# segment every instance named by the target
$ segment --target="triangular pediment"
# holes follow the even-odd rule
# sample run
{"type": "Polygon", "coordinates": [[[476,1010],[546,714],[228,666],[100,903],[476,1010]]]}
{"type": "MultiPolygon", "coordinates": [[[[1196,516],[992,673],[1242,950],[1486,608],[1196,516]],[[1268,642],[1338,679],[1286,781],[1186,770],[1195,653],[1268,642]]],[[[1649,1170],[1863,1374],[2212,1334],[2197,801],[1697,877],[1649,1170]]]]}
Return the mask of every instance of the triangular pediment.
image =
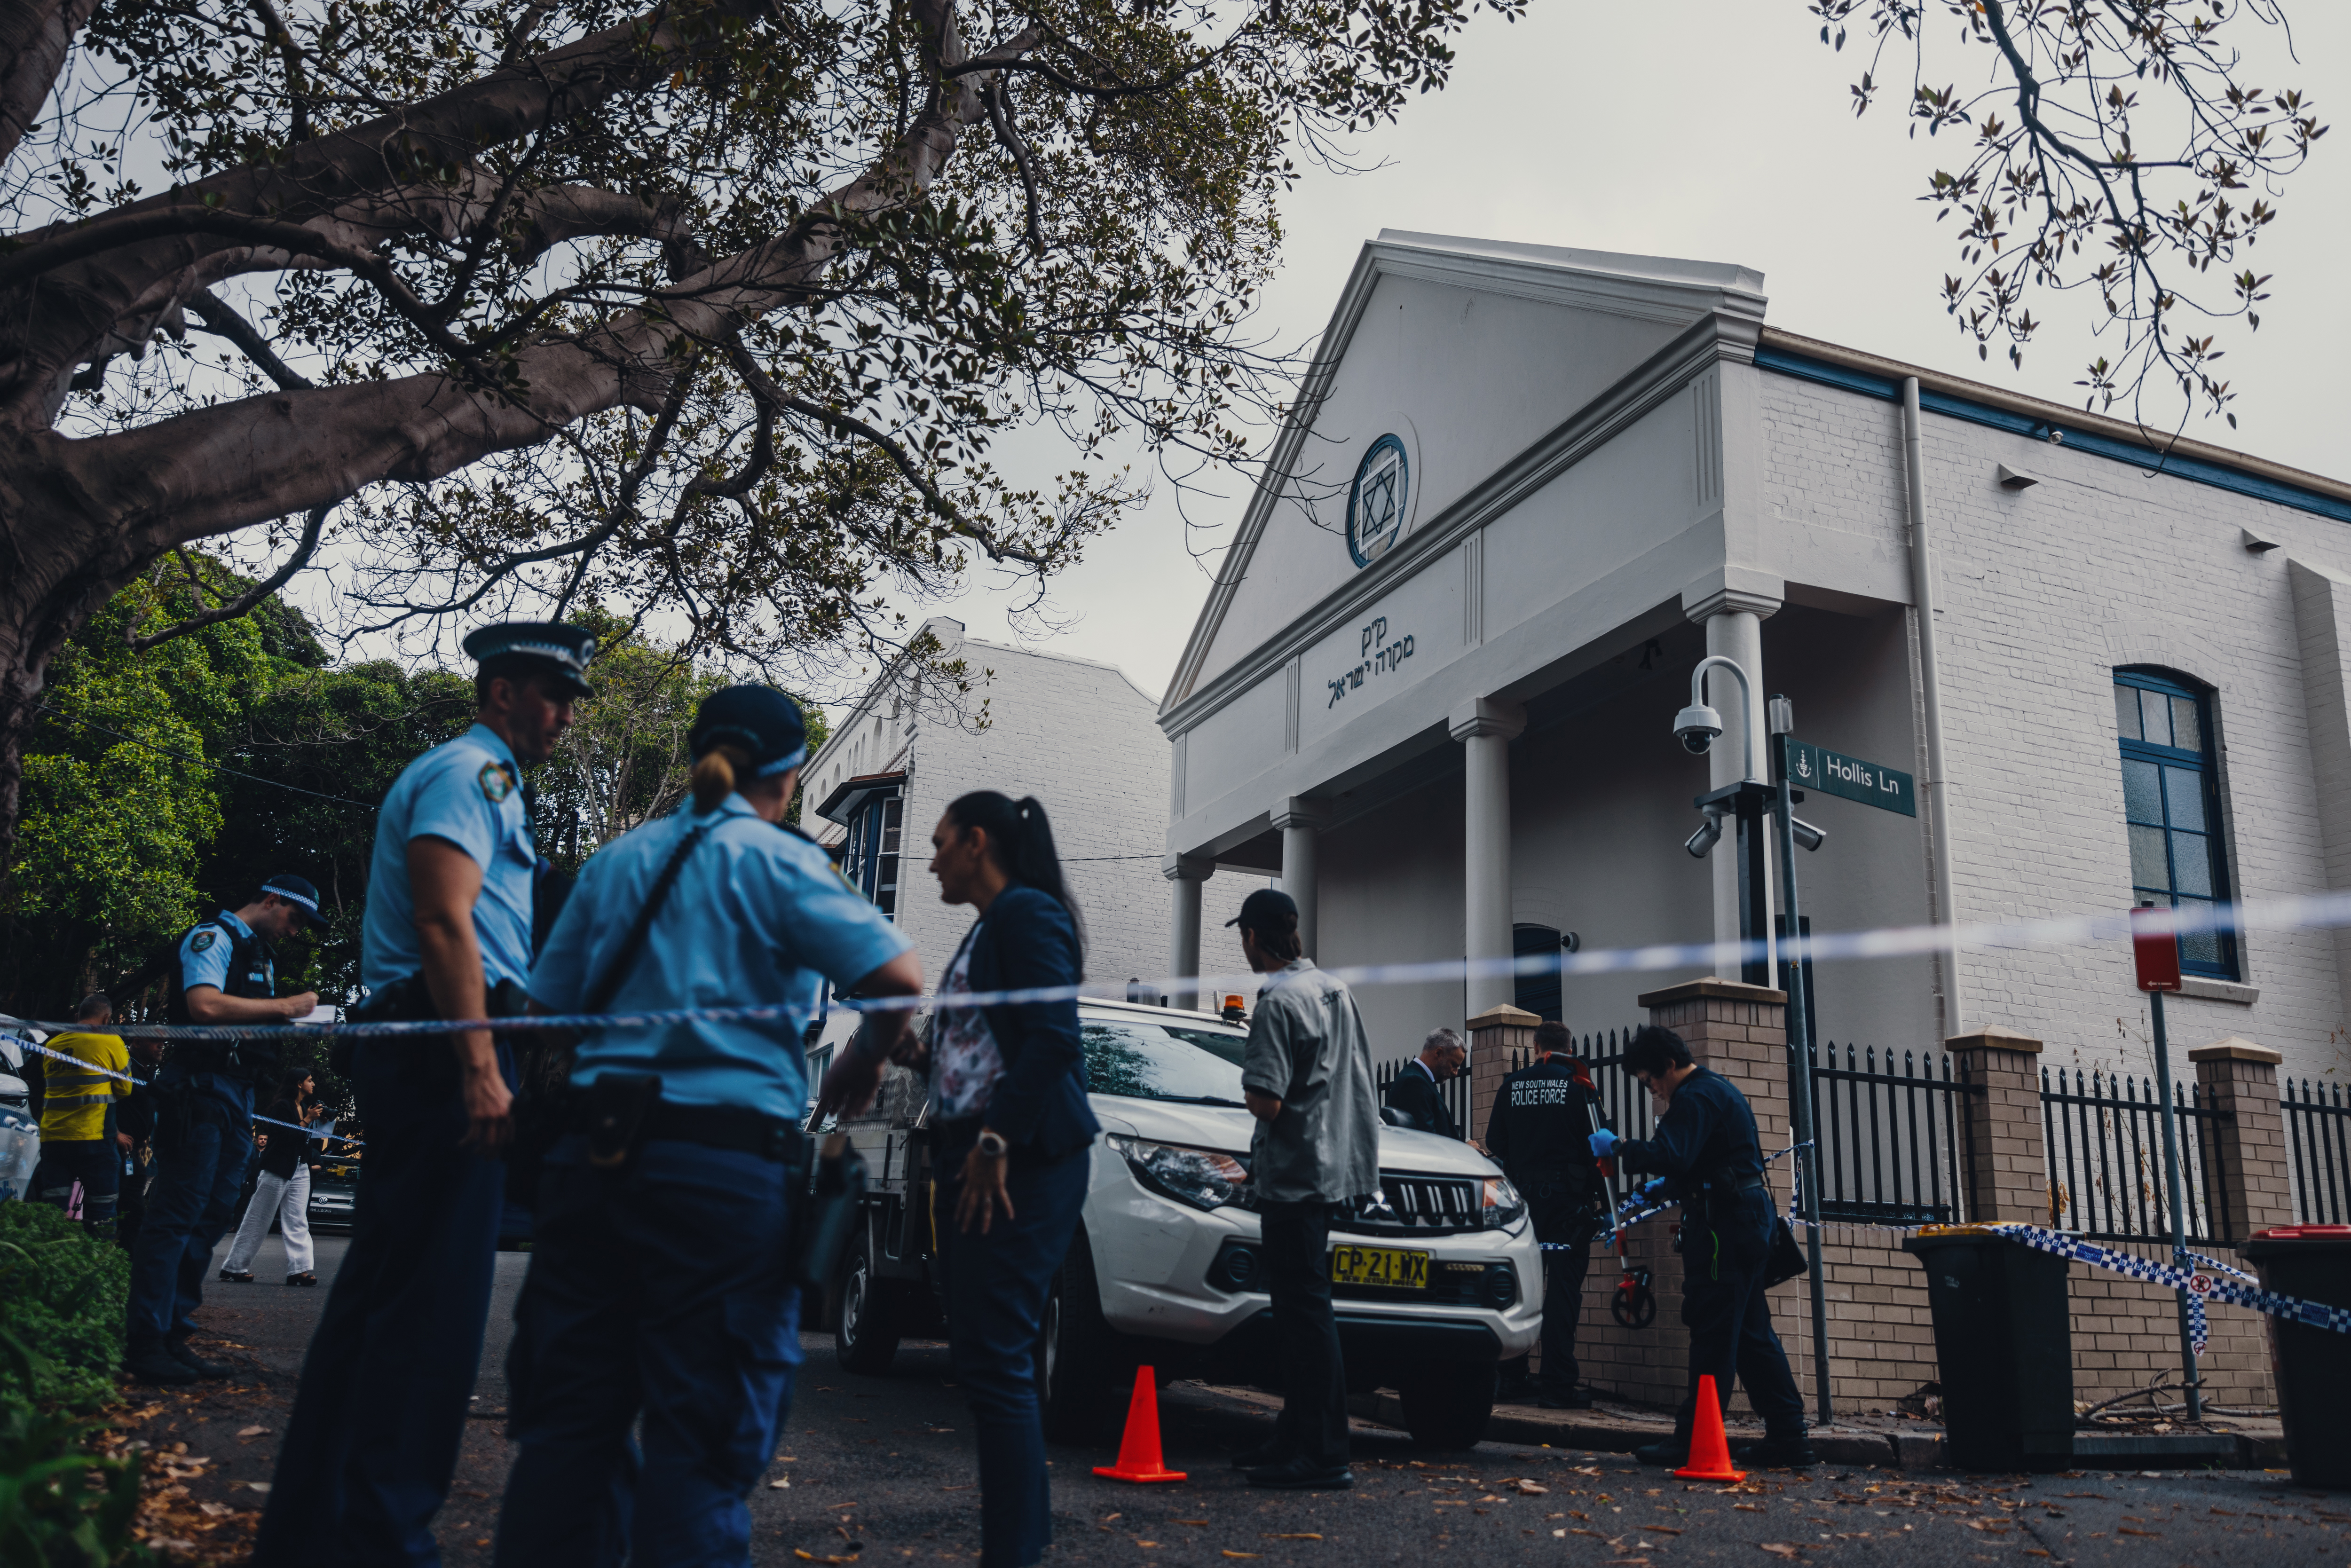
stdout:
{"type": "Polygon", "coordinates": [[[1162,705],[1171,710],[1462,502],[1510,461],[1604,393],[1705,316],[1722,313],[1760,324],[1764,308],[1761,274],[1738,266],[1383,230],[1358,256],[1292,413],[1277,439],[1162,705]]]}

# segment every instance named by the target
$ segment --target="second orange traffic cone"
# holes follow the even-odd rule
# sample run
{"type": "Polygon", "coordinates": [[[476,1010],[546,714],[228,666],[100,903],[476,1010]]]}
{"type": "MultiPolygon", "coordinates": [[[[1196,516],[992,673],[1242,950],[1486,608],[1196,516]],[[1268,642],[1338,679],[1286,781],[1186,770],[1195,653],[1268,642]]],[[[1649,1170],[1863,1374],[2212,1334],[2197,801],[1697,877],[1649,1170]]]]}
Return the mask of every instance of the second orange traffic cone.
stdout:
{"type": "Polygon", "coordinates": [[[1094,1467],[1096,1475],[1138,1483],[1175,1482],[1186,1479],[1186,1473],[1169,1470],[1164,1467],[1156,1406],[1154,1368],[1144,1365],[1138,1370],[1117,1464],[1112,1467],[1094,1467]]]}
{"type": "Polygon", "coordinates": [[[1732,1482],[1744,1481],[1745,1472],[1732,1469],[1721,1412],[1720,1402],[1713,1375],[1701,1375],[1687,1463],[1673,1474],[1683,1479],[1732,1482]]]}

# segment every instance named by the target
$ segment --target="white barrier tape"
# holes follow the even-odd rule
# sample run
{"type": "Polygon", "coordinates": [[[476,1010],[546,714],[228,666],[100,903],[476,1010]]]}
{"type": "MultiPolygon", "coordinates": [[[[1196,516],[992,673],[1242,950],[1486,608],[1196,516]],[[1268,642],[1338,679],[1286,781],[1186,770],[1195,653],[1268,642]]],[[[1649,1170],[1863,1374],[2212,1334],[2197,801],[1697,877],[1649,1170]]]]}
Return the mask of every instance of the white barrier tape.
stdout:
{"type": "MultiPolygon", "coordinates": [[[[129,1082],[138,1087],[149,1087],[154,1081],[139,1079],[128,1072],[106,1069],[87,1061],[20,1038],[16,1038],[10,1042],[20,1048],[53,1060],[69,1062],[86,1071],[129,1082]]],[[[341,1142],[355,1147],[363,1146],[363,1140],[333,1137],[331,1134],[321,1134],[315,1129],[255,1113],[249,1119],[254,1122],[288,1128],[330,1142],[341,1142]]]]}
{"type": "MultiPolygon", "coordinates": [[[[601,1015],[538,1015],[504,1019],[272,1025],[113,1024],[108,1031],[116,1035],[212,1040],[319,1037],[330,1033],[354,1039],[494,1031],[664,1027],[695,1022],[792,1023],[794,1009],[781,1004],[753,1007],[684,1009],[601,1015]]],[[[1771,948],[1761,939],[1607,949],[1579,953],[1335,967],[1325,972],[1352,987],[1422,984],[1532,975],[1627,973],[1695,967],[1721,972],[1767,959],[1771,948]]],[[[1805,956],[1815,962],[1918,956],[1977,948],[2055,948],[2130,937],[2133,912],[2115,911],[2003,923],[1893,927],[1813,936],[1802,940],[1805,956]]],[[[2351,927],[2351,891],[2212,906],[2207,909],[2140,911],[2147,932],[2197,933],[2351,927]]],[[[845,1009],[861,1012],[920,1011],[942,1006],[976,1007],[1104,998],[1077,985],[838,1001],[845,1009]]],[[[1219,994],[1262,983],[1263,977],[1251,974],[1167,977],[1156,985],[1161,993],[1219,994]]],[[[0,1020],[62,1033],[72,1025],[0,1017],[0,1020]]]]}

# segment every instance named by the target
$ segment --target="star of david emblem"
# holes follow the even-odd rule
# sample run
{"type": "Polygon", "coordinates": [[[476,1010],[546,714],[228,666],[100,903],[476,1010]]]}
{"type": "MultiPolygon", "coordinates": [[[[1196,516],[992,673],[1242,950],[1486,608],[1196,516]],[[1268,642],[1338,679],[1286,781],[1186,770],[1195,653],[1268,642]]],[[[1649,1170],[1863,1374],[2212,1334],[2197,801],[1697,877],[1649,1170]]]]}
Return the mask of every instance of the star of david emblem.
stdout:
{"type": "Polygon", "coordinates": [[[1385,434],[1374,441],[1359,466],[1348,497],[1347,536],[1350,552],[1358,566],[1368,566],[1382,557],[1396,543],[1406,514],[1410,478],[1409,463],[1402,440],[1394,434],[1385,434]]]}

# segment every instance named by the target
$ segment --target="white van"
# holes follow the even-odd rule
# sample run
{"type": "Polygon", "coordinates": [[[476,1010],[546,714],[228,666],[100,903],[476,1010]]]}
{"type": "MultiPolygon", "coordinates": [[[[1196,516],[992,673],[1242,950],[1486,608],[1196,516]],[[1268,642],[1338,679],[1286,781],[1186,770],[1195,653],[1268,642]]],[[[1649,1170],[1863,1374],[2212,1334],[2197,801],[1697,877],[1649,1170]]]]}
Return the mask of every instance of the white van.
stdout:
{"type": "MultiPolygon", "coordinates": [[[[1103,1416],[1121,1410],[1136,1365],[1151,1364],[1158,1374],[1279,1388],[1281,1380],[1246,1169],[1253,1120],[1243,1107],[1240,1071],[1247,1030],[1217,1015],[1088,999],[1079,1004],[1092,1108],[1105,1133],[1088,1153],[1092,1168],[1081,1226],[1049,1300],[1040,1382],[1049,1428],[1062,1438],[1090,1435],[1103,1416]]],[[[1380,1190],[1333,1226],[1329,1260],[1351,1391],[1395,1388],[1416,1440],[1447,1449],[1475,1445],[1488,1425],[1500,1364],[1527,1354],[1539,1338],[1543,1299],[1540,1252],[1522,1199],[1494,1164],[1460,1141],[1383,1124],[1380,1190]]],[[[865,1155],[871,1176],[865,1227],[850,1246],[826,1312],[844,1366],[861,1374],[885,1371],[903,1335],[938,1332],[940,1309],[932,1269],[926,1113],[914,1075],[893,1071],[872,1113],[840,1124],[865,1155]]]]}

